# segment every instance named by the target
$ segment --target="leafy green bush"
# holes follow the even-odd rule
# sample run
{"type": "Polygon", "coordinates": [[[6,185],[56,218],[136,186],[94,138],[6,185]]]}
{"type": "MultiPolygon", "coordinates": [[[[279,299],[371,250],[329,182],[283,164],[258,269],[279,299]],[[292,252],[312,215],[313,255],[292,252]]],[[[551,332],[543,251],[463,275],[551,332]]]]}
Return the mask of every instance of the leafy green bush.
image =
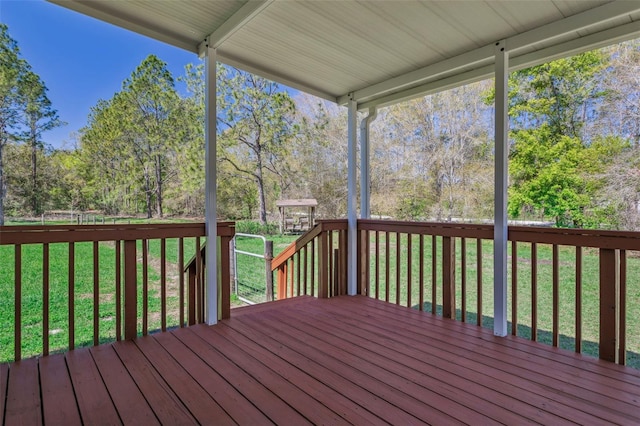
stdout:
{"type": "Polygon", "coordinates": [[[259,222],[250,220],[241,220],[236,222],[236,232],[239,233],[251,234],[264,235],[274,235],[279,233],[279,228],[277,223],[268,223],[265,225],[261,225],[259,222]]]}

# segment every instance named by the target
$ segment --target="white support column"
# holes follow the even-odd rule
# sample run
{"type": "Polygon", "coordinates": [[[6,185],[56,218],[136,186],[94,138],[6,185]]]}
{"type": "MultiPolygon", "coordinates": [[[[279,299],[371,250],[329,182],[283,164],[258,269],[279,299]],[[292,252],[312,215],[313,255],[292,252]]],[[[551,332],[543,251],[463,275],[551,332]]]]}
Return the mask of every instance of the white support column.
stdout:
{"type": "Polygon", "coordinates": [[[365,219],[370,219],[370,142],[369,138],[370,132],[370,124],[374,121],[377,116],[377,107],[370,107],[368,116],[363,119],[360,126],[360,153],[361,157],[360,166],[360,218],[365,219]]]}
{"type": "Polygon", "coordinates": [[[347,289],[349,295],[357,295],[357,290],[357,211],[356,213],[357,199],[356,185],[357,179],[356,161],[357,155],[357,102],[352,98],[347,102],[348,112],[348,195],[347,199],[348,239],[347,289]]]}
{"type": "Polygon", "coordinates": [[[504,40],[496,44],[495,55],[495,186],[494,223],[494,336],[506,336],[507,332],[507,250],[508,234],[507,211],[508,151],[508,91],[509,59],[504,40]]]}
{"type": "Polygon", "coordinates": [[[216,162],[216,134],[217,116],[216,93],[216,50],[207,44],[205,52],[205,160],[205,180],[206,204],[205,209],[207,242],[206,253],[206,304],[205,319],[207,324],[212,325],[218,322],[219,291],[218,287],[217,240],[216,187],[217,183],[216,162]]]}

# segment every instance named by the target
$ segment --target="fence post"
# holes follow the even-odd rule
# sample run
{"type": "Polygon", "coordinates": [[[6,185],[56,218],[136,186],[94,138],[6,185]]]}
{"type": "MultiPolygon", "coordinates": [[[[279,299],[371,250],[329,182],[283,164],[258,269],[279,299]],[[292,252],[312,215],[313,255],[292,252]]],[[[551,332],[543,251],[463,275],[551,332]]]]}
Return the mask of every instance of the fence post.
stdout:
{"type": "Polygon", "coordinates": [[[443,317],[455,319],[456,314],[455,307],[455,240],[451,237],[443,236],[442,252],[443,264],[442,268],[443,277],[442,281],[443,285],[443,317]]]}
{"type": "Polygon", "coordinates": [[[600,297],[600,325],[599,358],[611,362],[616,362],[617,347],[619,331],[619,325],[617,311],[617,304],[620,280],[619,271],[619,254],[617,250],[611,249],[600,249],[599,253],[600,263],[600,287],[599,291],[600,297]]]}
{"type": "Polygon", "coordinates": [[[137,271],[136,244],[136,240],[126,240],[124,243],[124,282],[125,286],[124,297],[124,311],[125,339],[128,340],[134,339],[137,335],[137,271]]]}
{"type": "Polygon", "coordinates": [[[265,253],[264,251],[265,259],[266,283],[266,301],[274,301],[273,288],[273,273],[271,268],[272,264],[273,256],[273,241],[266,240],[265,243],[265,253]]]}

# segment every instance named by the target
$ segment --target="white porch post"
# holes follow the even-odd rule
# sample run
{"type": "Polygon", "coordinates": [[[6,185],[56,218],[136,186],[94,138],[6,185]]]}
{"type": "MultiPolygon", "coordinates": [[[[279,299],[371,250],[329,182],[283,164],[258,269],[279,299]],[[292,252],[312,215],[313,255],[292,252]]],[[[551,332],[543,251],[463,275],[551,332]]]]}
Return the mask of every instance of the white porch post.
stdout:
{"type": "Polygon", "coordinates": [[[370,219],[370,142],[369,138],[370,132],[370,124],[377,116],[377,107],[370,107],[368,116],[361,121],[360,132],[360,188],[360,218],[365,219],[370,219]]]}
{"type": "Polygon", "coordinates": [[[216,49],[207,45],[205,51],[205,108],[206,112],[205,121],[205,169],[206,175],[205,179],[206,203],[205,209],[207,245],[206,252],[206,306],[205,319],[207,324],[212,325],[218,322],[218,295],[217,234],[216,191],[217,178],[216,169],[216,127],[217,123],[216,98],[216,49]]]}
{"type": "Polygon", "coordinates": [[[357,295],[357,290],[357,214],[356,209],[357,195],[356,190],[357,172],[356,168],[357,144],[357,102],[351,97],[347,103],[348,111],[348,188],[347,207],[348,229],[348,246],[347,285],[348,295],[357,295]]]}
{"type": "Polygon", "coordinates": [[[507,245],[508,239],[507,206],[508,154],[508,89],[509,59],[504,40],[496,44],[495,55],[495,186],[494,227],[494,336],[506,336],[507,332],[507,245]]]}

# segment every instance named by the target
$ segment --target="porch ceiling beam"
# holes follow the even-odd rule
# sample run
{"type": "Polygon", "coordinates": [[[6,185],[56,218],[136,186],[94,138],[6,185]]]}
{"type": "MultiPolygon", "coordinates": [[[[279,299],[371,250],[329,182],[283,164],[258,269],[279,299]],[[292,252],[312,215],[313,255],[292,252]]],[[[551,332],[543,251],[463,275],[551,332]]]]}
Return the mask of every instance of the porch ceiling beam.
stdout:
{"type": "Polygon", "coordinates": [[[275,0],[253,0],[247,2],[243,5],[230,17],[211,33],[199,46],[198,50],[200,57],[204,56],[205,50],[207,46],[217,49],[231,36],[249,22],[271,4],[275,0]]]}
{"type": "MultiPolygon", "coordinates": [[[[511,72],[546,62],[617,43],[640,37],[640,21],[635,21],[627,24],[595,33],[576,39],[557,44],[546,48],[518,56],[510,55],[509,68],[511,72]]],[[[486,79],[493,78],[494,70],[494,64],[487,65],[468,71],[439,79],[417,86],[364,102],[358,104],[359,110],[365,110],[372,107],[384,107],[389,105],[446,90],[486,79]]]]}
{"type": "MultiPolygon", "coordinates": [[[[480,68],[494,63],[494,43],[422,68],[355,91],[352,95],[358,103],[359,108],[363,109],[375,105],[382,105],[377,99],[384,98],[387,104],[392,103],[391,99],[398,93],[403,94],[403,89],[412,90],[409,86],[414,86],[421,83],[430,83],[467,68],[480,68]]],[[[539,43],[557,39],[572,33],[590,28],[595,25],[625,16],[629,16],[640,13],[640,2],[618,0],[551,23],[505,39],[505,43],[511,57],[518,57],[517,52],[539,43]]],[[[585,50],[594,45],[594,39],[601,38],[597,44],[606,45],[607,41],[619,39],[623,36],[619,28],[632,32],[637,31],[627,25],[603,31],[568,42],[558,43],[556,50],[561,52],[561,46],[567,46],[570,42],[574,51],[585,50]],[[603,38],[609,34],[611,39],[603,38]]],[[[547,59],[543,54],[537,55],[534,51],[529,58],[535,58],[540,64],[547,59]]],[[[343,105],[349,100],[348,95],[338,96],[338,104],[343,105]]],[[[556,46],[540,50],[545,51],[556,46]]]]}

